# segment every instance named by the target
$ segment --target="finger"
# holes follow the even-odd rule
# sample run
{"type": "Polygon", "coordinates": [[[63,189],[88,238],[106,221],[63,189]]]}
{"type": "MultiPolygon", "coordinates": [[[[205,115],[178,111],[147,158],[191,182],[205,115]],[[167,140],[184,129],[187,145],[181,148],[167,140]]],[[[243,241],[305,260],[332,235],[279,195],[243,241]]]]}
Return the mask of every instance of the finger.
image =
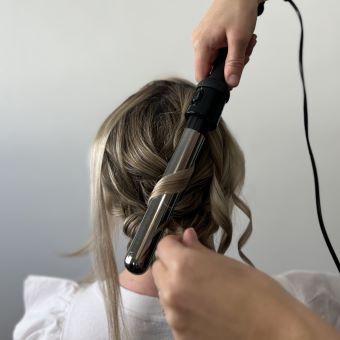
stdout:
{"type": "Polygon", "coordinates": [[[200,81],[206,78],[209,74],[211,70],[213,63],[216,58],[217,54],[217,50],[210,48],[205,45],[201,45],[195,49],[195,75],[196,81],[200,81]]]}
{"type": "Polygon", "coordinates": [[[242,73],[244,65],[245,59],[245,53],[249,42],[244,39],[236,38],[232,36],[230,38],[228,35],[228,53],[225,66],[225,77],[226,81],[231,88],[236,87],[239,83],[242,73]]]}
{"type": "Polygon", "coordinates": [[[200,245],[197,235],[194,229],[195,228],[189,228],[185,230],[182,237],[182,241],[184,245],[191,247],[196,247],[200,245]]]}
{"type": "Polygon", "coordinates": [[[172,235],[167,235],[169,236],[164,237],[159,243],[157,247],[157,257],[162,263],[166,268],[173,262],[178,255],[179,254],[185,250],[185,246],[184,246],[179,238],[172,235]]]}

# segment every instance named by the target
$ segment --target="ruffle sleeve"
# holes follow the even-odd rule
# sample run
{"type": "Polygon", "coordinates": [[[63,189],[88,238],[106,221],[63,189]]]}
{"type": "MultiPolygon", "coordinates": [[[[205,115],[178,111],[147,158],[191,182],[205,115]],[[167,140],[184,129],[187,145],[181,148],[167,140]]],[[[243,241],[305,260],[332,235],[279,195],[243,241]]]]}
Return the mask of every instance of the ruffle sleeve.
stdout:
{"type": "Polygon", "coordinates": [[[78,284],[73,281],[64,279],[39,276],[28,276],[24,283],[24,302],[25,312],[22,318],[15,327],[13,334],[13,340],[61,340],[66,320],[70,311],[73,299],[78,288],[78,284]]]}

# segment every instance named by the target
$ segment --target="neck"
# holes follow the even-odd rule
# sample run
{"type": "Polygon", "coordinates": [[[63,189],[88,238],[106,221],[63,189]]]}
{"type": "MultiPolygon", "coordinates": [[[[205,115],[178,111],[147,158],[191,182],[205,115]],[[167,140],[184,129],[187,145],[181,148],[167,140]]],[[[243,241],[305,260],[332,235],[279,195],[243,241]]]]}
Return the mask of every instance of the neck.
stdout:
{"type": "Polygon", "coordinates": [[[152,276],[151,269],[148,269],[147,272],[142,275],[135,275],[131,273],[125,269],[119,275],[119,281],[121,286],[129,290],[142,295],[146,295],[156,297],[158,297],[158,291],[156,287],[152,276]]]}

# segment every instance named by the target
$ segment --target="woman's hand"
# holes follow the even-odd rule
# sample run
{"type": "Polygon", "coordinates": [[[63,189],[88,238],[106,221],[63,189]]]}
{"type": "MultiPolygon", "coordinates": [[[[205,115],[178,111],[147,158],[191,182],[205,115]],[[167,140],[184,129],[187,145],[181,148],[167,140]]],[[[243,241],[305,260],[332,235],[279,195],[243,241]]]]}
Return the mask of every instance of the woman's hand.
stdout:
{"type": "Polygon", "coordinates": [[[225,70],[225,77],[226,81],[231,88],[236,87],[239,83],[244,66],[248,61],[256,42],[256,38],[253,34],[256,25],[257,15],[258,0],[215,0],[205,16],[193,33],[192,38],[193,45],[195,52],[195,75],[197,82],[207,77],[210,71],[217,54],[218,49],[228,46],[228,53],[225,70]]]}
{"type": "Polygon", "coordinates": [[[193,229],[187,229],[184,234],[182,240],[173,236],[167,236],[159,244],[157,250],[158,260],[153,264],[152,271],[156,285],[159,291],[160,301],[164,309],[167,320],[177,340],[235,339],[242,340],[257,340],[262,339],[288,340],[339,339],[336,331],[290,295],[274,280],[262,272],[240,262],[216,253],[206,248],[200,244],[193,229]]]}

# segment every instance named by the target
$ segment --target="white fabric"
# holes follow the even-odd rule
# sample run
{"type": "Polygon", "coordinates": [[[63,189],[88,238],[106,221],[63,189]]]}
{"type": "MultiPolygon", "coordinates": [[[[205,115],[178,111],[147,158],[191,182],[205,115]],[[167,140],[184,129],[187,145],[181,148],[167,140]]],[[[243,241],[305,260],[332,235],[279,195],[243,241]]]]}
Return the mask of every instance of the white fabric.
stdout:
{"type": "MultiPolygon", "coordinates": [[[[75,281],[39,276],[29,276],[24,282],[24,297],[25,313],[23,317],[14,329],[13,338],[15,340],[108,340],[107,322],[103,297],[98,284],[94,283],[86,287],[81,287],[75,281]]],[[[151,340],[172,339],[171,332],[163,313],[158,298],[138,294],[121,287],[122,304],[126,329],[121,339],[128,340],[151,340]]]]}
{"type": "MultiPolygon", "coordinates": [[[[108,340],[104,302],[101,292],[97,283],[92,284],[85,288],[80,287],[76,282],[62,279],[34,276],[29,276],[26,280],[24,286],[24,292],[25,314],[14,330],[14,340],[108,340]]],[[[292,295],[340,331],[340,276],[336,274],[301,271],[290,271],[273,277],[292,295]]],[[[171,332],[167,324],[158,299],[154,297],[144,296],[130,291],[121,287],[122,301],[125,322],[128,333],[122,335],[123,339],[139,340],[163,340],[172,339],[171,332]]]]}

